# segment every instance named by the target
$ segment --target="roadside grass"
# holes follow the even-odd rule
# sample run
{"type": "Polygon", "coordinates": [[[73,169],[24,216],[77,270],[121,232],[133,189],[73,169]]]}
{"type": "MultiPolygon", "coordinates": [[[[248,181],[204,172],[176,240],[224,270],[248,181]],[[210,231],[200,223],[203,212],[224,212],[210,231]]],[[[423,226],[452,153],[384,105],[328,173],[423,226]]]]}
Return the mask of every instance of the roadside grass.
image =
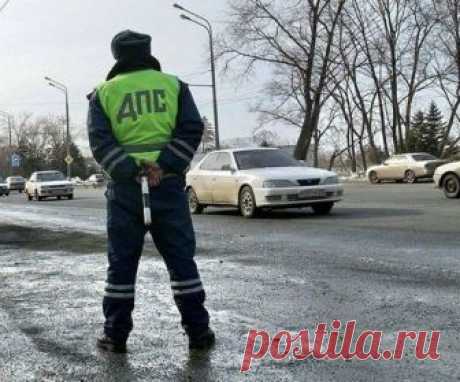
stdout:
{"type": "MultiPolygon", "coordinates": [[[[29,227],[6,224],[0,224],[0,252],[2,248],[9,249],[18,249],[48,252],[61,252],[64,254],[88,254],[101,253],[105,254],[107,250],[107,238],[105,234],[94,234],[75,231],[63,230],[56,230],[34,227],[29,227]]],[[[145,256],[157,256],[158,253],[149,239],[146,237],[143,254],[145,256]]]]}
{"type": "Polygon", "coordinates": [[[19,226],[13,225],[0,225],[0,246],[12,249],[16,248],[21,249],[25,249],[39,251],[51,251],[66,252],[82,254],[86,254],[102,252],[106,252],[106,237],[99,235],[94,235],[86,233],[65,231],[58,231],[41,228],[19,226]]]}

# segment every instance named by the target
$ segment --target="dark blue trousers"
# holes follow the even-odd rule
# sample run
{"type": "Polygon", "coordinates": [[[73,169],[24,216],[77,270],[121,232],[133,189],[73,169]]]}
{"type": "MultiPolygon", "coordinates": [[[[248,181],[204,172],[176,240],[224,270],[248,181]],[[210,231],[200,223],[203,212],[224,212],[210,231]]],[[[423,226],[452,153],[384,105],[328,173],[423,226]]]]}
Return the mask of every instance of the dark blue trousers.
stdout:
{"type": "Polygon", "coordinates": [[[145,235],[149,229],[157,248],[164,260],[170,276],[172,290],[176,304],[181,315],[183,328],[189,333],[200,332],[209,326],[209,315],[204,306],[205,294],[194,258],[195,250],[195,235],[184,189],[184,179],[178,176],[164,179],[159,187],[150,189],[153,226],[147,228],[144,224],[141,188],[138,183],[109,183],[106,194],[108,217],[108,260],[109,264],[103,304],[105,319],[105,333],[110,337],[120,341],[126,341],[133,327],[132,312],[134,308],[136,277],[139,262],[143,248],[145,235]]]}

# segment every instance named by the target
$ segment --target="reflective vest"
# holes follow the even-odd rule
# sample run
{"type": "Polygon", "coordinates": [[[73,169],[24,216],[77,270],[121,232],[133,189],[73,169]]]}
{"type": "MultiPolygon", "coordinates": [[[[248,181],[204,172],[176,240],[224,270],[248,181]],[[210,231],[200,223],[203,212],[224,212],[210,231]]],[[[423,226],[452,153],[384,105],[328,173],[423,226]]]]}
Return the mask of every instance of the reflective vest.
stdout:
{"type": "Polygon", "coordinates": [[[153,70],[144,70],[119,75],[97,87],[97,91],[100,102],[111,123],[113,134],[126,153],[134,158],[138,164],[142,160],[152,162],[157,161],[161,151],[171,140],[172,134],[175,128],[178,111],[178,102],[180,87],[179,81],[176,77],[153,70]]]}

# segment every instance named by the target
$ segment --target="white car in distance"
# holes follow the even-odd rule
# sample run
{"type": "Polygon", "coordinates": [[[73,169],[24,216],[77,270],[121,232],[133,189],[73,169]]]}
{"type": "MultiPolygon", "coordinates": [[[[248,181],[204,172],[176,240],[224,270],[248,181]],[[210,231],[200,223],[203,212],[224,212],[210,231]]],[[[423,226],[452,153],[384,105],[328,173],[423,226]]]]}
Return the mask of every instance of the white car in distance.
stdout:
{"type": "Polygon", "coordinates": [[[21,194],[24,190],[26,181],[22,176],[11,176],[13,177],[8,177],[6,180],[8,187],[9,191],[17,191],[21,194]]]}
{"type": "Polygon", "coordinates": [[[71,200],[74,196],[74,188],[72,183],[66,180],[64,175],[58,171],[42,171],[33,173],[28,181],[26,182],[25,193],[29,201],[34,199],[40,201],[45,198],[54,197],[60,200],[63,196],[71,200]]]}
{"type": "Polygon", "coordinates": [[[102,174],[93,174],[87,179],[86,183],[93,186],[94,187],[102,186],[105,184],[106,180],[105,176],[102,174]]]}
{"type": "Polygon", "coordinates": [[[187,175],[187,183],[186,187],[191,214],[200,214],[206,206],[231,206],[238,207],[243,216],[249,218],[256,216],[259,209],[292,208],[311,207],[317,215],[326,215],[330,213],[335,203],[341,200],[344,192],[343,187],[339,182],[338,176],[334,172],[308,167],[293,158],[281,149],[259,149],[241,149],[223,150],[210,153],[197,164],[187,175]]]}

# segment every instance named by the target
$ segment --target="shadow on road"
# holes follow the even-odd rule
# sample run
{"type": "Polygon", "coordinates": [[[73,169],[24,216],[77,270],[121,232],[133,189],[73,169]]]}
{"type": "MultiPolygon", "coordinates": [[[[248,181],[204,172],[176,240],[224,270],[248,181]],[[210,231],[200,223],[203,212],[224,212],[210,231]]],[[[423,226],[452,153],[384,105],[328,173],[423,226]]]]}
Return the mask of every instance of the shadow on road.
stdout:
{"type": "MultiPolygon", "coordinates": [[[[425,213],[413,209],[379,208],[342,208],[336,207],[329,216],[321,216],[315,215],[311,209],[281,210],[264,211],[253,221],[272,219],[305,219],[326,220],[333,219],[338,220],[342,219],[344,220],[370,218],[389,218],[394,217],[417,216],[423,215],[425,213]]],[[[238,211],[233,209],[228,209],[224,210],[210,210],[206,212],[206,216],[233,216],[243,220],[238,211]]]]}
{"type": "MultiPolygon", "coordinates": [[[[417,216],[424,215],[423,211],[419,211],[414,209],[378,208],[338,208],[333,211],[330,217],[341,219],[352,219],[375,218],[385,218],[400,217],[417,216]]],[[[320,217],[324,219],[329,217],[320,217]]]]}

